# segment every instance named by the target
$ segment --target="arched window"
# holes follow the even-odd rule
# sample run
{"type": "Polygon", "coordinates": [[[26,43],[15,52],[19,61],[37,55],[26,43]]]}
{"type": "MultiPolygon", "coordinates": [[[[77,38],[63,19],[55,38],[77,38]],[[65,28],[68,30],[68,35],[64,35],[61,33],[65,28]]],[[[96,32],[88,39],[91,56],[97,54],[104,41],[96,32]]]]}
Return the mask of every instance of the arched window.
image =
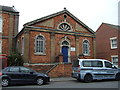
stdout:
{"type": "Polygon", "coordinates": [[[89,43],[87,40],[84,40],[83,43],[83,54],[85,55],[89,55],[89,46],[90,48],[89,43]]]}
{"type": "Polygon", "coordinates": [[[24,52],[24,37],[22,37],[21,42],[21,53],[23,56],[24,52]]]}
{"type": "Polygon", "coordinates": [[[36,37],[35,44],[35,53],[38,54],[44,54],[45,52],[45,38],[43,36],[39,35],[36,37]]]}

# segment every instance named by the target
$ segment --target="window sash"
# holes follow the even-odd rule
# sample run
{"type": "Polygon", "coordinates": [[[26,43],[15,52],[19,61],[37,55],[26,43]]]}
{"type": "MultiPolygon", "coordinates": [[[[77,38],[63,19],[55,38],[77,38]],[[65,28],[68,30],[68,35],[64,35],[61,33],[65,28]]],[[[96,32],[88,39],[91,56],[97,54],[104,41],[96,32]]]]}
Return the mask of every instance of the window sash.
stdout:
{"type": "Polygon", "coordinates": [[[36,38],[35,47],[35,53],[40,54],[44,54],[45,52],[45,48],[44,44],[45,46],[45,41],[43,36],[39,36],[36,38]]]}
{"type": "Polygon", "coordinates": [[[113,37],[115,38],[110,38],[111,49],[113,49],[117,48],[117,37],[113,37]]]}
{"type": "Polygon", "coordinates": [[[89,45],[88,41],[84,41],[83,44],[83,54],[85,55],[89,55],[89,45]]]}

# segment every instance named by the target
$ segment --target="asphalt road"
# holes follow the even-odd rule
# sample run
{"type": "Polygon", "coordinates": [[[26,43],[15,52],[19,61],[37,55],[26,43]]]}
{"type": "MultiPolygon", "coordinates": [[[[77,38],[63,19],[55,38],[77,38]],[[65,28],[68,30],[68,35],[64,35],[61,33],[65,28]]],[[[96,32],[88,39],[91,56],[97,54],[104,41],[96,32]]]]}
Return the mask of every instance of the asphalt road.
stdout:
{"type": "Polygon", "coordinates": [[[75,79],[69,78],[67,79],[65,78],[62,80],[57,79],[59,80],[55,79],[57,80],[51,80],[51,82],[47,84],[39,86],[37,85],[15,85],[7,87],[4,88],[118,88],[119,84],[120,86],[120,81],[118,84],[118,81],[112,80],[106,80],[102,81],[104,80],[100,81],[94,81],[90,83],[79,82],[75,79]]]}

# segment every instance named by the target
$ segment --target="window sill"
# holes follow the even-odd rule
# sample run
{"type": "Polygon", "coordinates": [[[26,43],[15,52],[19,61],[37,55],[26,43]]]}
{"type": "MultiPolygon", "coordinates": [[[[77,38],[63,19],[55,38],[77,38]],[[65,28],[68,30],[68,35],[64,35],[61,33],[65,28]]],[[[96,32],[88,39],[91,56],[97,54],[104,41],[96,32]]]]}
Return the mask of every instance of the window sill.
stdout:
{"type": "Polygon", "coordinates": [[[34,53],[34,55],[39,56],[46,56],[46,54],[44,53],[34,53]]]}
{"type": "Polygon", "coordinates": [[[113,47],[110,49],[114,50],[112,49],[117,49],[117,47],[113,47]]]}
{"type": "Polygon", "coordinates": [[[84,54],[84,56],[90,56],[90,54],[84,54]]]}

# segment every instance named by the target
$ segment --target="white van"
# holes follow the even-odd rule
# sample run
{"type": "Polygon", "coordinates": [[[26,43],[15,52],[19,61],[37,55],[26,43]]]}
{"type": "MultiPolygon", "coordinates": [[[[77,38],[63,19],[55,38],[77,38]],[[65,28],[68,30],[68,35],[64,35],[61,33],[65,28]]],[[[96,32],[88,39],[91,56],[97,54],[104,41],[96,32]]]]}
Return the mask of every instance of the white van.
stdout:
{"type": "Polygon", "coordinates": [[[72,77],[75,78],[80,81],[81,80],[85,81],[86,82],[90,82],[94,80],[110,79],[113,79],[120,80],[120,69],[119,69],[109,61],[108,60],[98,59],[77,59],[79,60],[74,60],[73,62],[72,69],[73,67],[72,77]]]}

